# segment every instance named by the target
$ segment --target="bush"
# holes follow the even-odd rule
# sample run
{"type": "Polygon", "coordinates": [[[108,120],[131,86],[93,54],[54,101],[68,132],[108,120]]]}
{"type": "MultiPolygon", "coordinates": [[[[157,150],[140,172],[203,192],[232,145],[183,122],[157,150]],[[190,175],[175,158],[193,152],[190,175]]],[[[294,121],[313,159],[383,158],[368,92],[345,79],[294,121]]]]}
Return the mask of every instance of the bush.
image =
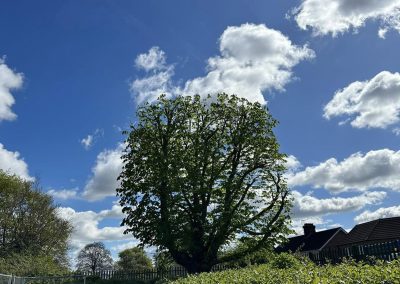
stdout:
{"type": "Polygon", "coordinates": [[[344,284],[374,284],[378,283],[393,284],[400,283],[400,260],[396,260],[391,262],[379,262],[375,265],[359,262],[349,261],[336,265],[329,264],[322,266],[317,266],[308,261],[300,260],[293,256],[284,255],[280,255],[273,261],[267,264],[259,265],[236,270],[230,270],[212,273],[203,273],[196,276],[191,276],[172,282],[174,284],[213,284],[228,284],[232,283],[239,284],[280,284],[303,283],[344,284]],[[285,264],[284,259],[286,259],[291,263],[285,264]]]}
{"type": "Polygon", "coordinates": [[[237,260],[232,261],[225,264],[231,267],[235,267],[239,268],[240,267],[244,267],[252,265],[263,264],[270,262],[274,255],[274,254],[271,250],[266,248],[263,248],[258,251],[247,255],[237,260]]]}
{"type": "Polygon", "coordinates": [[[17,254],[13,254],[5,258],[0,258],[0,269],[1,273],[10,274],[21,276],[48,276],[55,275],[59,276],[68,274],[69,272],[68,268],[56,262],[53,257],[45,255],[35,255],[17,254]]]}
{"type": "Polygon", "coordinates": [[[278,269],[280,269],[296,268],[302,265],[301,261],[307,261],[304,259],[302,259],[297,256],[294,255],[289,253],[282,253],[280,254],[274,255],[274,256],[270,262],[270,266],[273,268],[278,269]]]}

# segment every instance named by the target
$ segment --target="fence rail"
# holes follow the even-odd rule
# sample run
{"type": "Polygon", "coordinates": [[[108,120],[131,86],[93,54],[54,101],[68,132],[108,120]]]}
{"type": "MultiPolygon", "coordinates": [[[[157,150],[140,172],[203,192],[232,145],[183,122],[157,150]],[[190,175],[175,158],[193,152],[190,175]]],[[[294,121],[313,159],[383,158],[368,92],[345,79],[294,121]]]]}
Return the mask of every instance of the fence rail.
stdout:
{"type": "MultiPolygon", "coordinates": [[[[186,276],[188,273],[186,269],[180,266],[164,269],[158,269],[136,270],[127,272],[116,270],[103,270],[92,272],[89,271],[81,272],[75,275],[57,276],[35,277],[21,277],[10,275],[6,275],[0,274],[0,284],[58,284],[62,283],[69,284],[86,284],[95,283],[96,279],[107,280],[113,280],[130,281],[134,280],[149,281],[161,279],[174,279],[186,276]]],[[[212,268],[212,271],[219,271],[228,269],[232,267],[224,265],[217,265],[212,268]]]]}
{"type": "MultiPolygon", "coordinates": [[[[81,273],[87,277],[97,277],[104,280],[108,280],[112,279],[117,280],[151,280],[169,278],[167,279],[172,279],[186,276],[188,273],[184,267],[179,266],[163,269],[156,269],[136,270],[127,272],[123,271],[115,270],[104,270],[92,272],[88,271],[81,273]]],[[[217,271],[226,270],[232,267],[225,265],[215,265],[212,269],[212,271],[217,271]]]]}
{"type": "Polygon", "coordinates": [[[383,260],[390,261],[395,259],[400,258],[400,240],[394,240],[390,241],[384,241],[380,242],[368,243],[355,244],[350,246],[337,248],[330,248],[326,249],[314,254],[310,254],[310,259],[319,264],[323,264],[329,261],[335,263],[340,262],[344,258],[351,258],[357,260],[367,260],[372,257],[383,260]]]}
{"type": "Polygon", "coordinates": [[[86,284],[86,276],[80,275],[55,276],[37,277],[21,277],[13,275],[8,275],[0,274],[0,284],[64,284],[62,283],[69,284],[86,284]]]}
{"type": "Polygon", "coordinates": [[[12,277],[14,276],[10,275],[0,274],[0,284],[10,284],[14,283],[12,281],[12,277]]]}

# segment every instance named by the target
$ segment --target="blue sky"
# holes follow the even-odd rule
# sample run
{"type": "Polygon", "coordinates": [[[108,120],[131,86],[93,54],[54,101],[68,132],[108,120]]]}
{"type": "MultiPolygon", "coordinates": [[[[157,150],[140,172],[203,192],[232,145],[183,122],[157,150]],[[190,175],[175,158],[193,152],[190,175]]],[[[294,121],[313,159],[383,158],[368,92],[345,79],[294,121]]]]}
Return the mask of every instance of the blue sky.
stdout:
{"type": "Polygon", "coordinates": [[[53,195],[64,217],[69,219],[78,227],[71,240],[75,250],[92,241],[104,241],[114,255],[121,249],[136,243],[132,236],[122,236],[119,223],[122,216],[115,197],[116,178],[121,167],[119,156],[124,138],[121,131],[135,121],[135,109],[140,102],[153,99],[161,92],[173,95],[224,91],[266,103],[274,117],[281,122],[276,131],[282,151],[290,155],[288,180],[294,192],[295,200],[293,227],[300,233],[303,222],[314,222],[320,230],[339,225],[347,229],[358,223],[377,218],[400,215],[400,148],[400,57],[400,0],[366,1],[325,0],[280,1],[275,4],[264,1],[204,1],[3,1],[0,10],[0,168],[29,179],[38,179],[44,190],[53,195]]]}

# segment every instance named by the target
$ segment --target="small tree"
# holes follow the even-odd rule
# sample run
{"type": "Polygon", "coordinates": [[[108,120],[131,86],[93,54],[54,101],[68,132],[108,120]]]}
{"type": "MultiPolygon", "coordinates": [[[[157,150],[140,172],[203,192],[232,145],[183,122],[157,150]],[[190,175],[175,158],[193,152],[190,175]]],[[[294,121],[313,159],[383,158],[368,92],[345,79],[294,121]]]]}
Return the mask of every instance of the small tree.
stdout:
{"type": "Polygon", "coordinates": [[[0,258],[8,259],[15,258],[15,255],[24,255],[28,258],[38,256],[46,256],[62,266],[66,266],[68,263],[67,259],[68,239],[72,231],[72,227],[71,223],[61,218],[57,211],[57,207],[54,203],[52,197],[41,191],[38,183],[25,180],[15,175],[11,175],[0,170],[0,258]]]}
{"type": "Polygon", "coordinates": [[[170,254],[167,250],[160,250],[158,249],[155,254],[154,257],[154,262],[155,268],[159,271],[165,271],[171,268],[171,267],[175,267],[178,266],[170,254]]]}
{"type": "Polygon", "coordinates": [[[133,247],[135,248],[126,249],[120,252],[119,253],[119,259],[116,264],[117,268],[120,270],[126,271],[141,270],[152,269],[153,267],[151,260],[146,254],[144,250],[143,249],[138,247],[133,247]]]}
{"type": "Polygon", "coordinates": [[[126,150],[122,157],[125,164],[120,176],[121,186],[117,190],[125,217],[122,224],[128,227],[125,233],[131,233],[144,244],[166,248],[177,263],[183,266],[191,273],[210,271],[213,265],[238,258],[267,246],[272,246],[279,242],[288,230],[290,201],[289,194],[283,175],[285,168],[285,155],[279,152],[279,145],[272,130],[277,124],[265,107],[258,103],[252,103],[242,98],[221,94],[215,99],[210,98],[203,100],[199,96],[191,97],[179,97],[170,100],[162,96],[153,104],[146,104],[138,109],[138,122],[132,126],[126,141],[126,150]],[[251,239],[251,245],[244,250],[220,257],[218,253],[222,247],[229,245],[234,239],[245,240],[251,239]]]}
{"type": "Polygon", "coordinates": [[[109,250],[105,248],[105,245],[101,242],[96,242],[88,244],[83,248],[82,248],[78,255],[77,260],[77,269],[80,271],[90,271],[93,273],[98,270],[108,269],[112,268],[113,261],[109,250]]]}

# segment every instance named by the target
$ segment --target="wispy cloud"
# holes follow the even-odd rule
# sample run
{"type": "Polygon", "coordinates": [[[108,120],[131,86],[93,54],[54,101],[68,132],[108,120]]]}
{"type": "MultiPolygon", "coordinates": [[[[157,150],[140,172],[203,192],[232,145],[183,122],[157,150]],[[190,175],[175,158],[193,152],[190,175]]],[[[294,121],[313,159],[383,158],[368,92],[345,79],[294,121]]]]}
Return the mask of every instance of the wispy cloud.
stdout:
{"type": "Polygon", "coordinates": [[[102,129],[96,129],[92,134],[88,134],[85,138],[81,139],[80,142],[85,149],[88,150],[90,149],[98,138],[104,135],[104,130],[102,129]]]}
{"type": "Polygon", "coordinates": [[[78,198],[78,188],[75,188],[71,189],[51,189],[46,192],[56,199],[63,200],[67,200],[74,199],[78,198]]]}

